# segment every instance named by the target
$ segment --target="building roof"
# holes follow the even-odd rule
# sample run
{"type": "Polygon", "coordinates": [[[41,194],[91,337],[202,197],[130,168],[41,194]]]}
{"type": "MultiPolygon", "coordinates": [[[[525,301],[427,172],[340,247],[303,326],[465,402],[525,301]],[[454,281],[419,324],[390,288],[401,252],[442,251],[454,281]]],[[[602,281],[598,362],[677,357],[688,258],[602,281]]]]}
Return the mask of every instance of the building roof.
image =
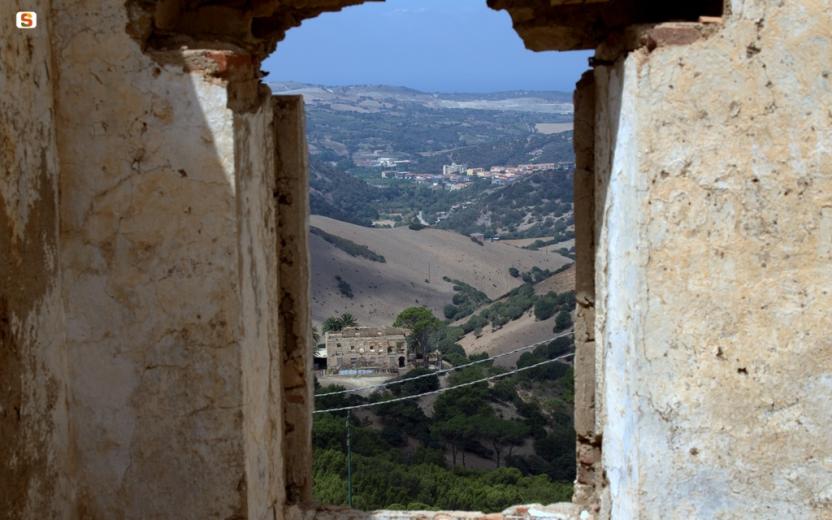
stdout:
{"type": "Polygon", "coordinates": [[[327,332],[325,337],[378,337],[400,335],[405,335],[408,333],[407,329],[391,327],[353,327],[351,328],[346,328],[336,332],[327,332]]]}

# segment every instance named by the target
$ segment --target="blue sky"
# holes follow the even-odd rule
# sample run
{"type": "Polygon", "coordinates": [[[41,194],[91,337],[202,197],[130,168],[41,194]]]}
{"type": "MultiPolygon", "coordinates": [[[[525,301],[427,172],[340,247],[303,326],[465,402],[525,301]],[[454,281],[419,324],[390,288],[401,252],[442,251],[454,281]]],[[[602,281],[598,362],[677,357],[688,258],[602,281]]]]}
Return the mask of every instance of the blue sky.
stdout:
{"type": "Polygon", "coordinates": [[[291,80],[328,85],[373,84],[399,85],[429,91],[481,92],[519,89],[572,91],[575,83],[587,66],[588,52],[559,53],[555,52],[534,53],[525,49],[522,42],[512,28],[509,15],[504,11],[497,12],[486,7],[485,0],[388,0],[348,8],[338,13],[326,13],[290,30],[273,55],[265,61],[263,68],[271,73],[265,81],[291,80]]]}

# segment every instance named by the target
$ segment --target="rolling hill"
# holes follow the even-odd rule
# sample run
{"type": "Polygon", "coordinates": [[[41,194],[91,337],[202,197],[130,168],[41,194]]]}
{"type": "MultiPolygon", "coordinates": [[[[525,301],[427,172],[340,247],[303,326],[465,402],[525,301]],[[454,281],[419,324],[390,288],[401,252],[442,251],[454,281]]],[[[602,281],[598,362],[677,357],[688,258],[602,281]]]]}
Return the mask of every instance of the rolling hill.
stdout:
{"type": "Polygon", "coordinates": [[[522,90],[486,93],[457,93],[425,92],[405,87],[384,85],[327,86],[292,82],[272,82],[268,85],[274,93],[283,95],[300,94],[310,104],[331,106],[334,110],[366,113],[397,109],[407,106],[417,106],[429,109],[458,109],[504,111],[568,115],[572,113],[572,94],[567,92],[522,90]]]}
{"type": "MultiPolygon", "coordinates": [[[[528,310],[522,317],[508,323],[496,331],[492,331],[490,327],[485,327],[482,333],[478,338],[473,332],[465,335],[459,342],[468,355],[485,352],[491,355],[503,353],[530,344],[546,340],[553,337],[554,318],[541,321],[536,320],[532,310],[528,310]]],[[[558,293],[573,291],[575,287],[575,268],[574,264],[563,271],[535,284],[535,294],[542,295],[554,290],[558,293]]],[[[498,359],[495,364],[502,367],[513,367],[520,355],[516,354],[498,359]]]]}
{"type": "Polygon", "coordinates": [[[368,247],[371,251],[386,258],[384,262],[371,261],[366,258],[353,256],[316,234],[310,235],[310,249],[312,265],[312,297],[313,321],[318,325],[329,316],[345,312],[351,312],[361,325],[374,326],[389,325],[401,310],[412,305],[426,305],[441,317],[443,306],[451,302],[454,286],[442,277],[460,280],[482,291],[494,300],[523,282],[510,276],[509,267],[516,267],[522,271],[537,267],[554,270],[571,261],[555,253],[526,250],[496,242],[475,243],[467,237],[453,232],[429,228],[417,231],[402,227],[391,229],[369,228],[315,215],[311,219],[311,225],[331,234],[368,247]],[[347,297],[340,291],[338,277],[349,286],[354,297],[347,297]]]}

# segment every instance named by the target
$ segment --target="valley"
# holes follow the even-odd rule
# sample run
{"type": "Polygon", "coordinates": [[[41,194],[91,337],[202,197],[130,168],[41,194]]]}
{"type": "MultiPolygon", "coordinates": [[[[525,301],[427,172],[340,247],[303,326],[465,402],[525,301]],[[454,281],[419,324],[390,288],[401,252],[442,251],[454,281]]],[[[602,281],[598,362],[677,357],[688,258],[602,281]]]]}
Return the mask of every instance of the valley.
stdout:
{"type": "MultiPolygon", "coordinates": [[[[452,508],[497,510],[512,503],[568,499],[575,468],[573,419],[572,322],[574,307],[574,222],[572,196],[571,97],[557,92],[509,92],[486,94],[425,93],[401,87],[371,86],[329,87],[289,83],[271,86],[278,91],[305,96],[310,152],[310,236],[312,320],[318,338],[316,363],[327,362],[316,378],[316,410],[359,406],[348,418],[353,441],[352,458],[356,503],[362,508],[452,508]],[[446,483],[442,490],[431,484],[438,480],[446,483]],[[377,480],[379,466],[387,478],[377,480]]],[[[345,422],[342,411],[317,414],[313,430],[315,446],[315,497],[323,503],[344,504],[345,422]]]]}

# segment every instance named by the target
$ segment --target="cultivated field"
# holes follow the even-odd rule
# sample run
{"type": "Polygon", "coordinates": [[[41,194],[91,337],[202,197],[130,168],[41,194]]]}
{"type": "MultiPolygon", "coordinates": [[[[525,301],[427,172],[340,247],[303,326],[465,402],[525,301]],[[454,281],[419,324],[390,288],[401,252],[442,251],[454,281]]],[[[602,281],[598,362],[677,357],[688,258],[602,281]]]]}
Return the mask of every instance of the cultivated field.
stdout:
{"type": "Polygon", "coordinates": [[[544,134],[552,134],[564,132],[572,130],[573,126],[572,122],[568,122],[564,123],[538,123],[535,125],[537,132],[544,134]]]}

